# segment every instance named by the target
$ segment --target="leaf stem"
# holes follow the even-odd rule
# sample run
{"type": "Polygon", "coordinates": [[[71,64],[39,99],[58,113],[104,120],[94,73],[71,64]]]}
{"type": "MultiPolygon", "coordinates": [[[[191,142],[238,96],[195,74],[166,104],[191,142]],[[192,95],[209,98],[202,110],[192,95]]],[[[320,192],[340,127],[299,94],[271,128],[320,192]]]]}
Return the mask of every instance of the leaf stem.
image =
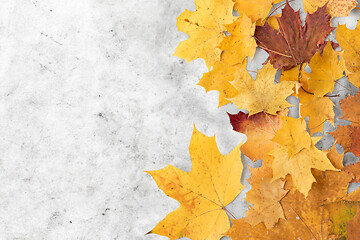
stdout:
{"type": "Polygon", "coordinates": [[[236,219],[234,215],[228,210],[227,211],[226,207],[223,207],[223,211],[224,210],[229,214],[231,215],[232,219],[236,219]]]}

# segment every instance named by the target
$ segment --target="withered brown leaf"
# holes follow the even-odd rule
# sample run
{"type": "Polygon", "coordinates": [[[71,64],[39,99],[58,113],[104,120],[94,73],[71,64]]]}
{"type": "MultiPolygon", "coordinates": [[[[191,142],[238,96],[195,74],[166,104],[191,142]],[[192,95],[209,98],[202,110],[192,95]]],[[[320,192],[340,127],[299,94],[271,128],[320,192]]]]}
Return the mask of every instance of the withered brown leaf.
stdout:
{"type": "Polygon", "coordinates": [[[255,32],[255,36],[258,46],[268,52],[270,62],[275,68],[287,70],[305,62],[309,62],[312,57],[321,47],[329,33],[334,29],[334,28],[329,25],[330,15],[326,13],[327,3],[312,14],[308,14],[304,26],[302,26],[299,11],[295,12],[291,7],[287,0],[285,7],[282,11],[282,16],[276,20],[278,20],[280,31],[273,29],[266,22],[264,26],[258,26],[255,32]]]}

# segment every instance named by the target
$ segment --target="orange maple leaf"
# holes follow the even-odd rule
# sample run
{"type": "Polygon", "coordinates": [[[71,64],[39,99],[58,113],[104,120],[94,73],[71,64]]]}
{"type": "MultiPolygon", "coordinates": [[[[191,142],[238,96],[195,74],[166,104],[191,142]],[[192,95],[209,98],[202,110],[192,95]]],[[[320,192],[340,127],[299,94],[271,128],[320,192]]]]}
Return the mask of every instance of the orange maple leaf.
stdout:
{"type": "Polygon", "coordinates": [[[233,127],[233,130],[242,133],[246,135],[247,139],[245,143],[241,147],[241,151],[254,162],[260,159],[266,154],[275,148],[276,144],[270,140],[274,137],[276,133],[281,126],[281,120],[280,115],[286,115],[287,111],[283,111],[278,113],[278,115],[272,115],[261,112],[250,116],[242,112],[234,115],[229,114],[230,122],[233,127]]]}
{"type": "Polygon", "coordinates": [[[246,221],[253,226],[263,222],[268,229],[270,229],[275,226],[280,218],[285,220],[283,209],[279,201],[286,195],[287,191],[283,189],[285,182],[279,179],[272,181],[272,170],[268,167],[264,166],[260,168],[255,168],[251,169],[251,178],[247,181],[251,184],[252,188],[247,194],[246,201],[254,205],[246,212],[246,221]]]}

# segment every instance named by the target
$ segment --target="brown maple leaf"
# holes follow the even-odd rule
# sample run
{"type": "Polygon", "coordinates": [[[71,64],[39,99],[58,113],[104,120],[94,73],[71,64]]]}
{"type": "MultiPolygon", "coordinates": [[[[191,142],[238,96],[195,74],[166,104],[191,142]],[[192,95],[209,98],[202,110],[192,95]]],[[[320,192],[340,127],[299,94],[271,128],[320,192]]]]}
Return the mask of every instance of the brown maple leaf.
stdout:
{"type": "Polygon", "coordinates": [[[302,26],[299,11],[296,12],[292,9],[287,0],[285,7],[282,11],[282,16],[276,20],[278,20],[280,32],[270,27],[266,22],[264,26],[258,26],[255,32],[255,36],[258,46],[268,52],[270,62],[275,68],[287,70],[305,62],[309,62],[312,57],[320,48],[327,36],[334,28],[329,25],[330,15],[326,13],[327,3],[312,14],[308,14],[304,26],[302,26]]]}
{"type": "Polygon", "coordinates": [[[346,125],[348,126],[338,126],[338,129],[334,132],[330,133],[335,139],[337,143],[338,143],[344,147],[345,152],[349,152],[350,151],[356,155],[356,156],[360,156],[360,143],[359,145],[360,139],[360,127],[351,125],[346,125]]]}
{"type": "Polygon", "coordinates": [[[340,118],[348,120],[352,122],[352,126],[360,126],[360,92],[358,92],[357,95],[348,97],[340,101],[340,107],[342,110],[343,114],[344,115],[340,118]]]}
{"type": "Polygon", "coordinates": [[[357,163],[346,165],[348,166],[344,167],[343,171],[347,172],[349,175],[353,177],[353,180],[350,182],[360,182],[360,162],[357,162],[357,163]]]}

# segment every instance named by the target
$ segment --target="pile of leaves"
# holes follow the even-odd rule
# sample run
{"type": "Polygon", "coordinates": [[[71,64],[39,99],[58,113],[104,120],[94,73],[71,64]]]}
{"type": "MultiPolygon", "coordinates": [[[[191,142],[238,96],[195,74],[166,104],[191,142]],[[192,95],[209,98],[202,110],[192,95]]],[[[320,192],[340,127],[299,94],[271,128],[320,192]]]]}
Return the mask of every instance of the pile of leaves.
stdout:
{"type": "Polygon", "coordinates": [[[278,6],[283,7],[281,14],[276,16],[269,10],[281,0],[211,0],[195,0],[196,11],[184,11],[178,18],[178,29],[190,35],[188,39],[180,43],[174,55],[189,61],[199,58],[204,59],[209,70],[198,83],[208,91],[215,90],[219,92],[219,107],[231,102],[244,111],[234,115],[228,114],[234,130],[246,135],[247,141],[234,149],[225,156],[219,152],[214,137],[207,137],[195,129],[189,147],[193,167],[189,173],[169,165],[161,170],[147,171],[166,194],[180,202],[181,206],[169,214],[149,232],[175,239],[186,237],[196,240],[216,240],[225,235],[235,240],[252,239],[308,240],[319,239],[360,240],[360,188],[348,194],[349,183],[360,182],[360,162],[343,166],[344,153],[351,152],[356,156],[360,156],[360,93],[347,96],[333,93],[335,84],[344,76],[356,87],[360,87],[360,23],[354,31],[343,25],[332,27],[330,20],[336,16],[347,16],[358,4],[353,0],[303,0],[303,6],[307,15],[303,23],[298,12],[293,10],[288,1],[278,6]],[[238,196],[244,187],[241,183],[242,165],[241,152],[253,161],[262,160],[261,168],[252,168],[249,182],[252,187],[245,198],[250,207],[244,218],[236,219],[225,207],[238,196]],[[335,126],[336,131],[330,133],[335,139],[335,143],[342,146],[344,151],[339,153],[335,145],[327,150],[320,150],[315,146],[321,137],[314,137],[313,133],[323,132],[325,122],[334,125],[335,114],[333,110],[335,97],[341,97],[340,105],[343,119],[350,121],[351,125],[335,126]],[[270,55],[254,81],[246,69],[247,63],[254,55],[256,48],[261,48],[270,55]],[[299,98],[298,118],[288,116],[290,104],[287,100],[290,95],[299,98]],[[274,81],[277,71],[282,72],[279,83],[274,81]],[[326,40],[335,33],[337,39],[333,41],[326,40]]]}

